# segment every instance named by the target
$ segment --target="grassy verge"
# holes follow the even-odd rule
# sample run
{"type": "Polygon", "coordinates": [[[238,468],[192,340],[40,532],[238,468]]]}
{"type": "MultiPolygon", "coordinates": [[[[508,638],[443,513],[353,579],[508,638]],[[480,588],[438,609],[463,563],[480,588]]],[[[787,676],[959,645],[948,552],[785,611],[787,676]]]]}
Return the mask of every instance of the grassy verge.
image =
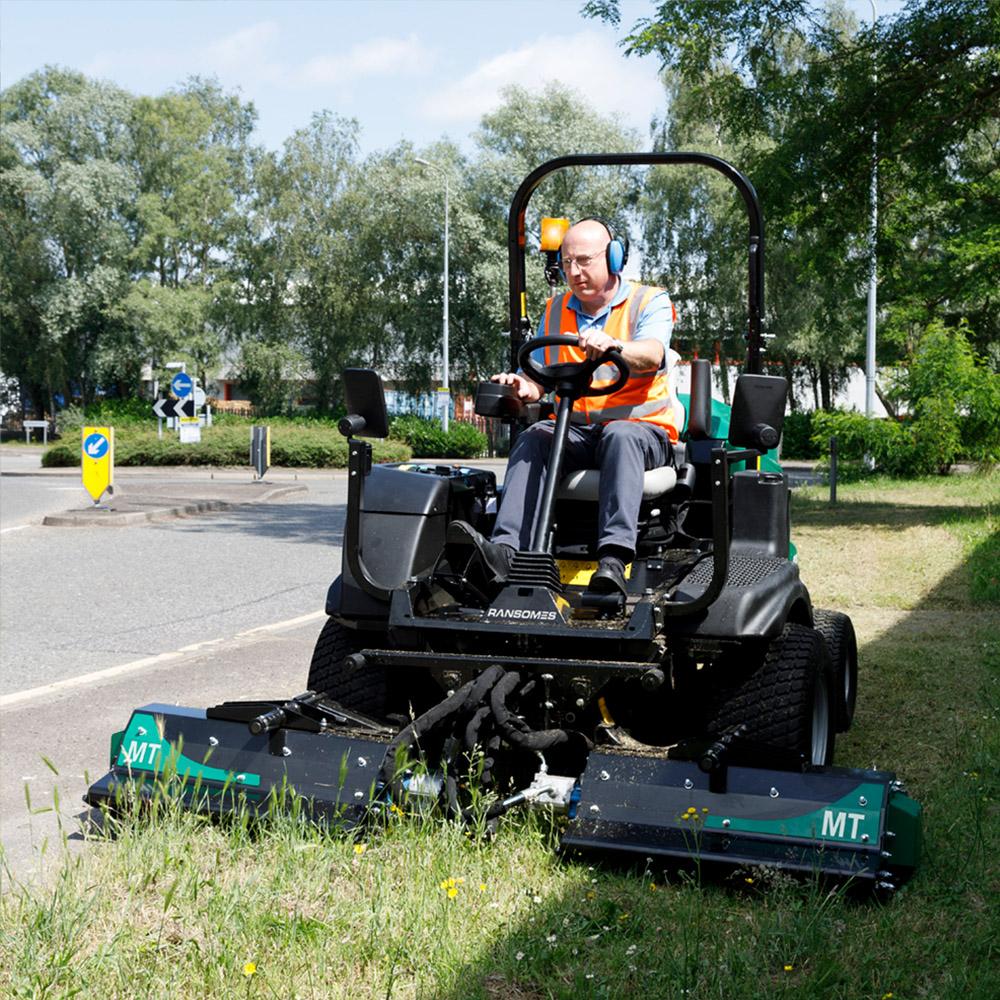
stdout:
{"type": "Polygon", "coordinates": [[[278,819],[253,836],[244,823],[212,826],[192,816],[170,815],[158,824],[126,824],[116,840],[97,842],[66,862],[47,888],[12,887],[0,900],[0,994],[18,996],[273,996],[479,1000],[556,997],[771,998],[976,998],[994,995],[1000,934],[996,896],[1000,876],[998,802],[1000,645],[997,634],[996,505],[1000,476],[845,486],[834,509],[817,492],[796,495],[794,518],[804,577],[818,606],[845,608],[855,620],[861,645],[861,691],[855,727],[838,741],[837,763],[895,769],[924,806],[926,851],[918,877],[888,905],[854,902],[837,892],[758,870],[743,872],[728,885],[698,884],[697,875],[667,875],[655,864],[624,872],[555,858],[551,832],[537,816],[510,821],[492,844],[473,841],[454,825],[403,819],[361,842],[278,819]]]}

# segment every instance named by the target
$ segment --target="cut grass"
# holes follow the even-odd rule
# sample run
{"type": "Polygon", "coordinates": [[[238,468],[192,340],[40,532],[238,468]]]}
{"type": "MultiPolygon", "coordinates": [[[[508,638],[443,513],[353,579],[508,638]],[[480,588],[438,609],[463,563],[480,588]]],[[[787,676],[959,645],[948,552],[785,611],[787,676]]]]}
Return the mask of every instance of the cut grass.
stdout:
{"type": "Polygon", "coordinates": [[[191,815],[171,814],[158,823],[125,824],[116,840],[95,842],[80,856],[68,858],[48,888],[15,887],[0,900],[0,994],[19,996],[277,996],[472,1000],[557,997],[770,998],[975,998],[995,995],[998,949],[999,654],[996,580],[977,583],[977,560],[996,546],[995,503],[999,477],[970,476],[903,484],[885,481],[842,488],[840,504],[832,510],[819,493],[796,495],[794,518],[803,574],[817,604],[849,610],[861,642],[860,700],[853,730],[838,740],[837,763],[895,769],[925,807],[925,858],[917,876],[889,905],[854,903],[842,893],[766,871],[744,871],[725,884],[698,884],[697,873],[666,876],[655,864],[625,872],[559,859],[552,852],[553,832],[540,816],[513,818],[492,843],[476,842],[454,825],[419,818],[399,821],[361,843],[277,818],[254,836],[243,822],[215,826],[191,815]]]}

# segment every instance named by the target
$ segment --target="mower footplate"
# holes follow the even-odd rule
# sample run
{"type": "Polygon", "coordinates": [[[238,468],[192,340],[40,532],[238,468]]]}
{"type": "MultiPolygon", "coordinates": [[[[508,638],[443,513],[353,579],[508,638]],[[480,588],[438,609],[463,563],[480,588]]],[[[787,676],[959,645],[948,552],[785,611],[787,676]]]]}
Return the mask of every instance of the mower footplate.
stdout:
{"type": "Polygon", "coordinates": [[[565,850],[633,854],[640,857],[662,857],[739,867],[761,865],[863,881],[889,891],[911,875],[919,854],[919,805],[902,793],[892,773],[841,768],[828,768],[798,773],[732,766],[727,770],[725,792],[711,792],[708,777],[695,763],[592,752],[581,780],[579,805],[561,843],[565,850]]]}
{"type": "Polygon", "coordinates": [[[245,723],[207,718],[206,711],[162,704],[150,704],[134,710],[126,729],[112,737],[110,772],[90,787],[84,798],[91,806],[115,808],[122,804],[121,796],[132,786],[148,799],[161,787],[167,795],[175,788],[185,807],[216,814],[244,809],[260,814],[267,812],[274,797],[295,793],[311,816],[352,826],[359,822],[375,801],[377,776],[386,750],[386,742],[339,733],[309,733],[285,728],[253,736],[245,723]]]}

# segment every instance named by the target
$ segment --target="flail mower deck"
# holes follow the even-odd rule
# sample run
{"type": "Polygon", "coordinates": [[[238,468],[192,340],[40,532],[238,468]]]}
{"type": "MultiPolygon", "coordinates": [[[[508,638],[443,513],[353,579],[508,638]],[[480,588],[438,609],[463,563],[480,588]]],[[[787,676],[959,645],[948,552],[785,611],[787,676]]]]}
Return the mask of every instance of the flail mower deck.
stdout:
{"type": "MultiPolygon", "coordinates": [[[[414,464],[373,467],[368,437],[388,434],[382,383],[374,372],[353,369],[344,374],[349,413],[339,425],[349,442],[349,494],[343,570],[329,590],[327,613],[303,695],[263,702],[228,702],[203,710],[156,704],[139,707],[112,743],[111,768],[85,795],[90,805],[115,808],[121,794],[147,793],[166,775],[189,807],[210,812],[270,809],[291,790],[316,819],[355,826],[391,808],[434,805],[452,819],[495,823],[510,809],[527,806],[562,812],[564,850],[820,873],[889,893],[912,875],[920,855],[920,809],[891,773],[832,766],[834,738],[852,722],[857,688],[857,649],[848,616],[814,608],[795,562],[789,534],[789,486],[772,453],[780,438],[787,387],[784,379],[760,374],[763,238],[759,206],[750,182],[730,165],[701,153],[571,156],[542,165],[521,183],[509,215],[511,363],[558,396],[552,450],[529,549],[517,553],[506,579],[500,581],[454,522],[463,521],[489,536],[498,498],[494,474],[482,469],[414,464]],[[628,569],[626,594],[591,591],[596,539],[596,472],[562,476],[563,451],[574,400],[589,391],[597,366],[615,365],[622,386],[629,369],[614,351],[597,361],[540,366],[534,352],[576,339],[532,336],[525,304],[525,213],[532,191],[552,170],[606,164],[700,164],[720,172],[735,184],[749,213],[749,326],[747,362],[729,410],[712,403],[708,363],[694,361],[685,430],[671,466],[646,473],[636,555],[628,569]]],[[[546,415],[538,404],[526,407],[507,386],[482,385],[476,411],[523,426],[546,415]]],[[[557,247],[545,246],[551,278],[557,247]]]]}

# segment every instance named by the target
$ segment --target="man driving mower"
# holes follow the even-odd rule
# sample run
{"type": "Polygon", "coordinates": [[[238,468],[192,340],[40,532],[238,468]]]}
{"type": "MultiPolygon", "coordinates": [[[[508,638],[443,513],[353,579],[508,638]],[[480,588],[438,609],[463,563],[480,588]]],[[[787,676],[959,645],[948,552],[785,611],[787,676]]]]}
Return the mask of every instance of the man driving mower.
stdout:
{"type": "MultiPolygon", "coordinates": [[[[668,294],[662,289],[640,285],[620,276],[628,259],[628,240],[617,238],[607,223],[588,217],[567,229],[559,253],[559,266],[571,291],[549,298],[538,327],[538,336],[577,336],[578,346],[546,347],[545,364],[597,360],[610,351],[619,351],[630,372],[626,385],[609,395],[583,396],[575,402],[565,452],[563,473],[590,468],[600,468],[597,553],[599,564],[591,579],[590,590],[603,593],[626,592],[625,567],[634,558],[644,471],[670,464],[679,429],[668,382],[667,353],[676,313],[668,294]]],[[[448,530],[448,545],[474,545],[497,584],[506,580],[515,551],[529,549],[535,512],[542,495],[555,421],[540,421],[519,435],[509,457],[501,505],[490,541],[464,521],[452,521],[448,530]]],[[[494,374],[492,381],[512,386],[524,402],[537,402],[545,390],[521,372],[494,374]]],[[[613,385],[619,373],[611,364],[595,370],[592,386],[613,385]]]]}

